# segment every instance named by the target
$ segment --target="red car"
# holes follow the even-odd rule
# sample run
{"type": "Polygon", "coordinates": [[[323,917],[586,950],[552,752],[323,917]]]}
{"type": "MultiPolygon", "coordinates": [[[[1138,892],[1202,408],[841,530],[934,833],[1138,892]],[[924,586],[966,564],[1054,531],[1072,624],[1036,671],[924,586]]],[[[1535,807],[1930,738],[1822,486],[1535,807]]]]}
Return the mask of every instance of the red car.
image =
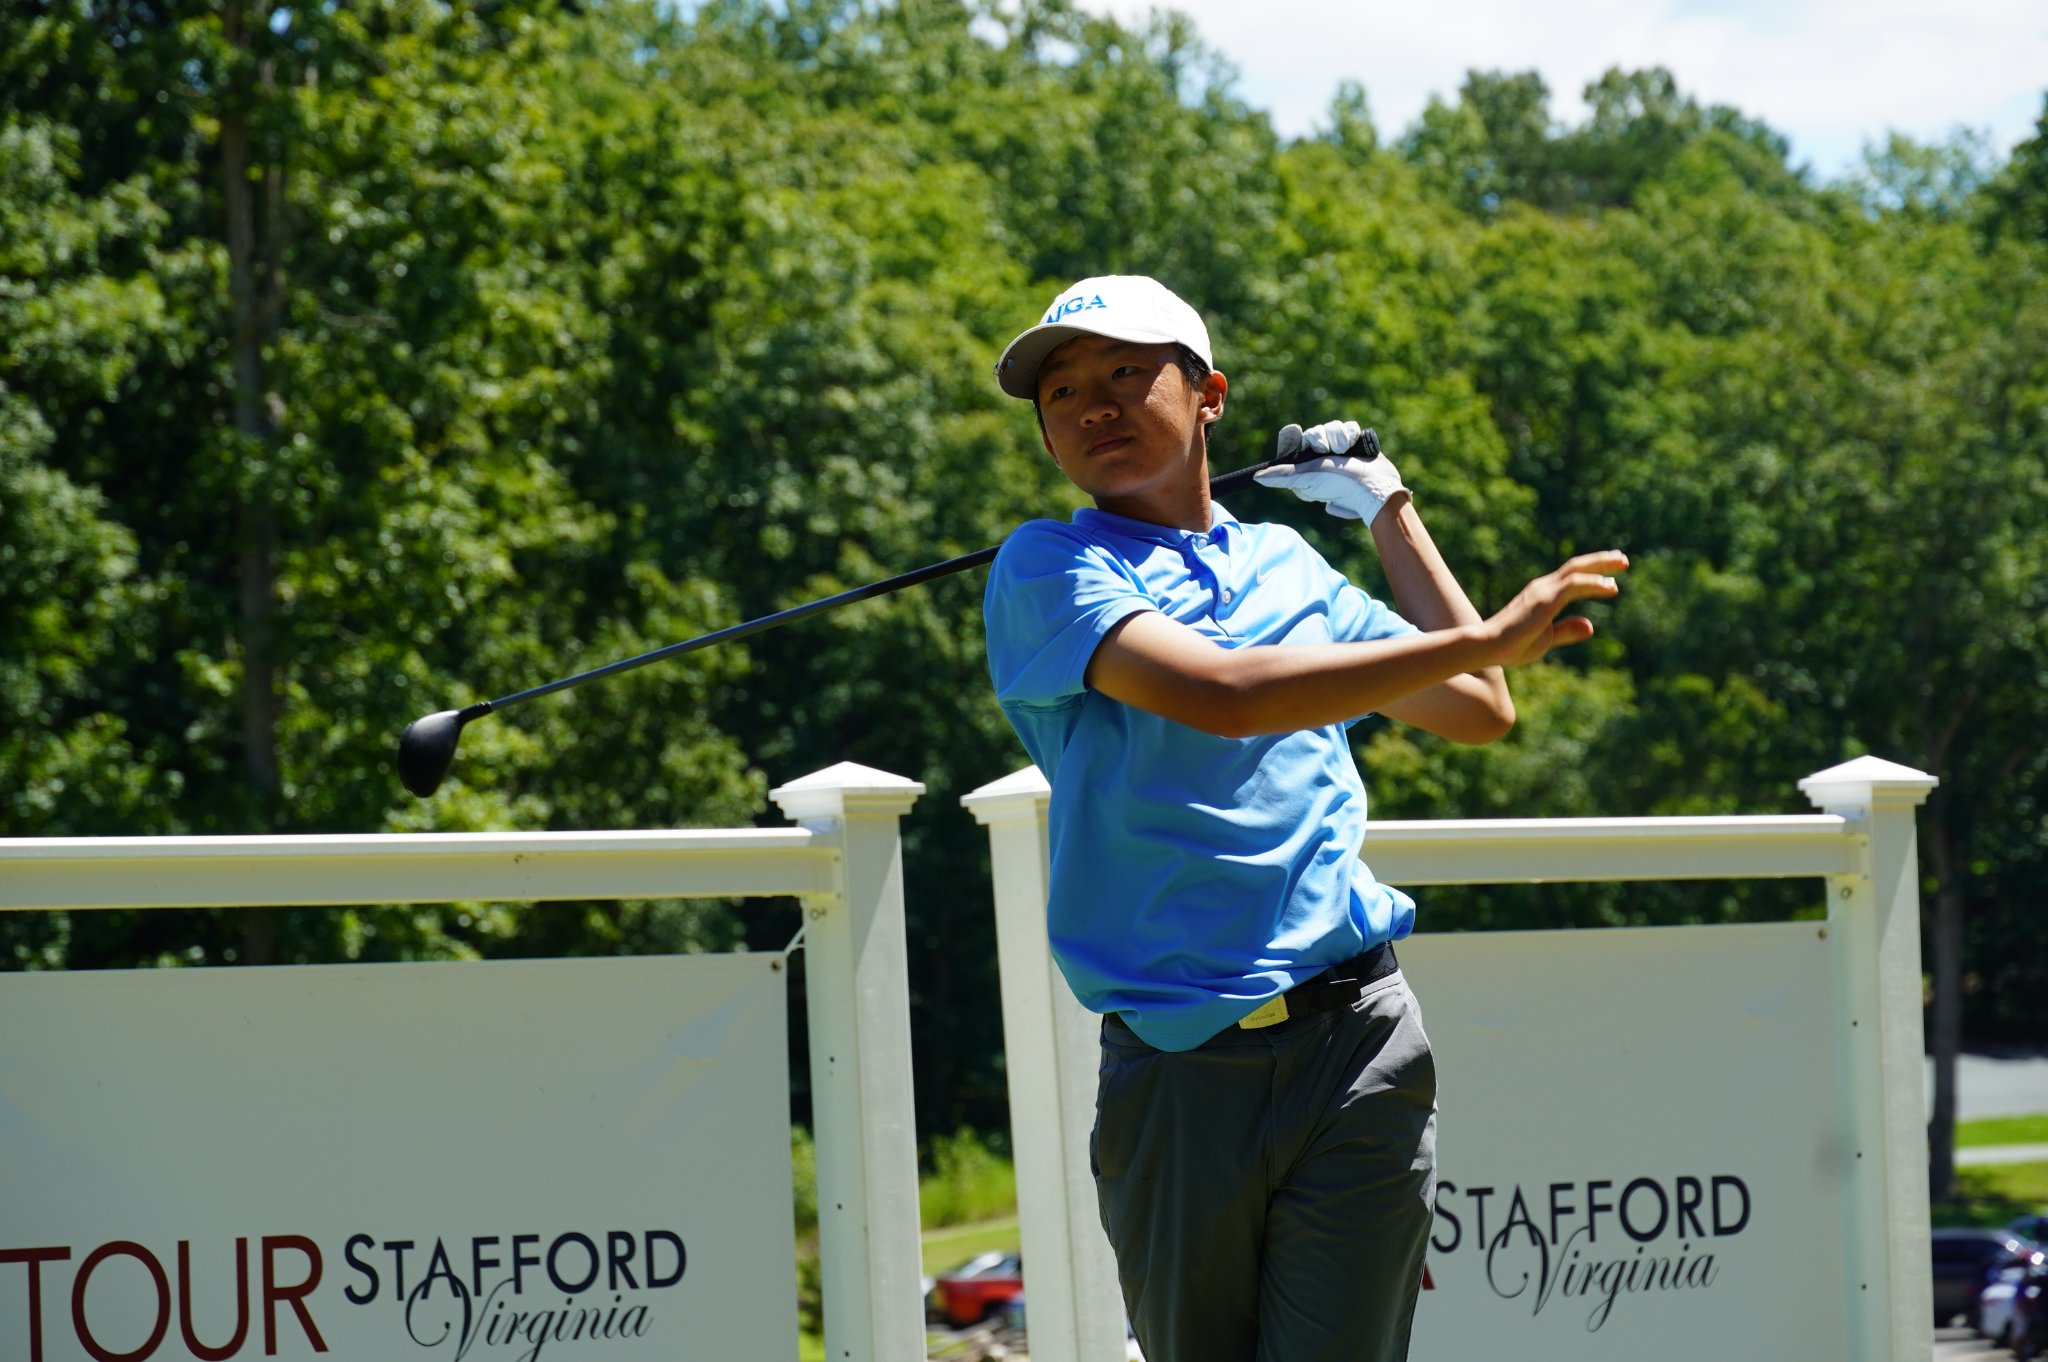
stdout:
{"type": "Polygon", "coordinates": [[[1023,1287],[1021,1259],[1017,1253],[992,1252],[981,1255],[935,1281],[930,1298],[937,1314],[953,1327],[964,1328],[979,1324],[1003,1304],[1021,1294],[1023,1287]]]}

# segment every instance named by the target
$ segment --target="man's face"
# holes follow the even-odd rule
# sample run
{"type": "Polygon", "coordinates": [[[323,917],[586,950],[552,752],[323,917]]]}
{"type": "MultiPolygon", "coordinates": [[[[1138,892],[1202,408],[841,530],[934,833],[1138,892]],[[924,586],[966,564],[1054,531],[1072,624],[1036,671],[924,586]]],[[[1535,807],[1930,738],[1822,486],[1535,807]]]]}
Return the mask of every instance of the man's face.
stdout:
{"type": "Polygon", "coordinates": [[[1203,467],[1204,445],[1199,431],[1221,412],[1224,384],[1218,374],[1200,389],[1190,387],[1178,361],[1178,348],[1170,343],[1139,343],[1082,335],[1054,350],[1038,371],[1037,394],[1046,447],[1070,480],[1105,506],[1193,485],[1203,467]]]}

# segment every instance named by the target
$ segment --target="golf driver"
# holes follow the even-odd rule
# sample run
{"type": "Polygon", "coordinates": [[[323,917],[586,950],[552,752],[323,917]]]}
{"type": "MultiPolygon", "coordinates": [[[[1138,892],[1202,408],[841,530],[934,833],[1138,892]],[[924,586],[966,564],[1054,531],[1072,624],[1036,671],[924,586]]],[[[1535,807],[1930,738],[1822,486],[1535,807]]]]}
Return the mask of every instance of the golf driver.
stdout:
{"type": "MultiPolygon", "coordinates": [[[[424,798],[434,794],[449,771],[464,727],[473,721],[519,703],[720,643],[744,637],[804,618],[958,573],[993,561],[1000,546],[993,546],[637,655],[495,699],[430,714],[408,724],[400,739],[397,763],[401,784],[414,796],[424,798]]],[[[1253,475],[1269,467],[1294,462],[1301,453],[1301,428],[1291,425],[1280,433],[1275,457],[1212,479],[1211,494],[1229,494],[1253,483],[1253,475]]],[[[1375,433],[1368,428],[1347,455],[1365,459],[1376,458],[1381,452],[1375,433]]]]}

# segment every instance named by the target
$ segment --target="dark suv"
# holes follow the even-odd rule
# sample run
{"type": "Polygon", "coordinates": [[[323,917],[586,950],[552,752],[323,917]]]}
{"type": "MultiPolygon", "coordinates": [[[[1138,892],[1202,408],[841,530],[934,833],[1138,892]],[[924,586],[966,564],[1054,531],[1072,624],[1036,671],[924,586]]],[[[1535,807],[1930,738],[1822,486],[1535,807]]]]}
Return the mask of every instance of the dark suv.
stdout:
{"type": "Polygon", "coordinates": [[[1933,1312],[1938,1327],[1962,1315],[1973,1330],[1979,1324],[1978,1307],[1980,1293],[2000,1269],[2019,1261],[2036,1250],[2033,1242],[2002,1229],[1935,1229],[1932,1236],[1933,1312]]]}

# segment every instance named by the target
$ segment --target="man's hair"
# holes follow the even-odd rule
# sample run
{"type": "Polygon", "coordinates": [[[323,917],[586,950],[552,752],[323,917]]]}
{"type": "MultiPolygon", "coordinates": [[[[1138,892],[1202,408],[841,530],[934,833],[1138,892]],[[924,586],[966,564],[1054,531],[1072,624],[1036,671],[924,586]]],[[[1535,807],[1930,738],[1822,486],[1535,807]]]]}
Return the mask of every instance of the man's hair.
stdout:
{"type": "MultiPolygon", "coordinates": [[[[1175,360],[1191,391],[1199,391],[1213,369],[1187,344],[1177,344],[1175,360]]],[[[1033,406],[1043,437],[1046,433],[1043,418],[1038,399],[1033,396],[1033,406]]]]}

